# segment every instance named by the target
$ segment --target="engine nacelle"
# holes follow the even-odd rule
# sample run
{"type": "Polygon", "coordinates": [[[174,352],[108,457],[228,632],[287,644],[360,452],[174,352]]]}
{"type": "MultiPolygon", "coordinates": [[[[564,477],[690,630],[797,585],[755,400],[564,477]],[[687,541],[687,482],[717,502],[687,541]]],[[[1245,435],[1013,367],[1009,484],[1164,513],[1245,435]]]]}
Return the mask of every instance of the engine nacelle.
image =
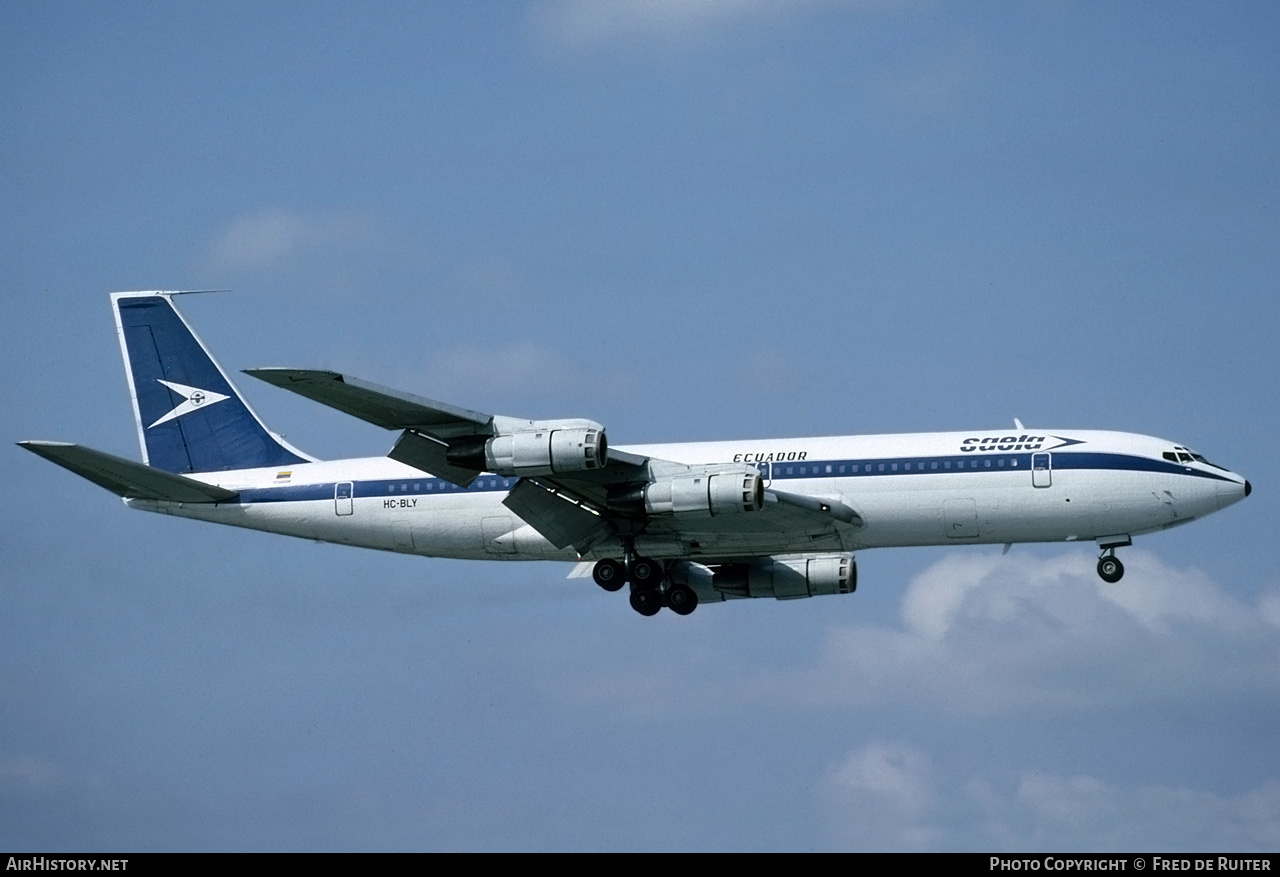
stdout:
{"type": "Polygon", "coordinates": [[[764,506],[764,484],[758,472],[736,469],[722,472],[711,471],[659,479],[643,488],[643,506],[648,514],[665,514],[711,516],[759,511],[764,506]]]}
{"type": "Polygon", "coordinates": [[[852,553],[802,558],[776,558],[748,564],[726,564],[717,569],[712,579],[713,588],[728,596],[745,597],[774,597],[779,600],[803,598],[822,595],[851,593],[856,590],[857,580],[856,562],[852,553]]]}
{"type": "Polygon", "coordinates": [[[603,428],[598,425],[582,426],[583,421],[549,422],[535,423],[489,438],[481,437],[451,441],[447,458],[452,464],[471,469],[488,471],[505,476],[539,476],[604,468],[608,458],[607,439],[603,428]]]}

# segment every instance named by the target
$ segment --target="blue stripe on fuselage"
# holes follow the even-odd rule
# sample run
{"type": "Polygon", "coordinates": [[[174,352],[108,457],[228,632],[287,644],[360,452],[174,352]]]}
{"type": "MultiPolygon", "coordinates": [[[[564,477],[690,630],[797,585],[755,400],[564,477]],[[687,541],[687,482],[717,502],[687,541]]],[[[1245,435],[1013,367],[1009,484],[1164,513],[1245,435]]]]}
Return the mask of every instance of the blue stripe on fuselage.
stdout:
{"type": "MultiPolygon", "coordinates": [[[[994,473],[1030,473],[1033,454],[985,454],[809,461],[793,463],[772,464],[772,481],[824,478],[855,478],[994,473]]],[[[507,492],[519,479],[484,474],[468,488],[462,488],[444,480],[428,476],[407,478],[352,481],[354,498],[395,498],[399,497],[507,492]]],[[[1067,452],[1052,454],[1052,468],[1056,470],[1102,470],[1152,472],[1196,477],[1232,482],[1230,478],[1162,460],[1116,453],[1067,452]]],[[[335,485],[345,481],[314,484],[282,485],[240,490],[241,504],[329,500],[335,497],[335,485]]]]}

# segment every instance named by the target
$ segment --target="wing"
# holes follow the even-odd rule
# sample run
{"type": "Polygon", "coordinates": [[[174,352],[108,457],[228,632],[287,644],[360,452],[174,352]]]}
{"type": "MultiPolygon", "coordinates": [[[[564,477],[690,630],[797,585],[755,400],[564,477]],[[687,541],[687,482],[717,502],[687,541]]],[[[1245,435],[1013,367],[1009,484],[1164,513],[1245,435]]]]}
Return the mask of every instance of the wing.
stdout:
{"type": "Polygon", "coordinates": [[[455,437],[490,433],[493,418],[487,415],[401,392],[330,371],[275,368],[245,369],[245,373],[271,384],[294,392],[384,428],[416,430],[440,437],[455,437]]]}
{"type": "Polygon", "coordinates": [[[465,487],[484,471],[520,478],[503,503],[558,548],[573,545],[581,554],[611,539],[649,538],[676,555],[711,553],[725,555],[839,547],[848,533],[862,525],[857,513],[835,498],[818,498],[765,489],[755,468],[738,464],[689,465],[608,448],[603,427],[590,420],[532,420],[481,413],[397,391],[331,371],[261,368],[246,373],[387,429],[403,430],[388,456],[403,463],[465,487]]]}

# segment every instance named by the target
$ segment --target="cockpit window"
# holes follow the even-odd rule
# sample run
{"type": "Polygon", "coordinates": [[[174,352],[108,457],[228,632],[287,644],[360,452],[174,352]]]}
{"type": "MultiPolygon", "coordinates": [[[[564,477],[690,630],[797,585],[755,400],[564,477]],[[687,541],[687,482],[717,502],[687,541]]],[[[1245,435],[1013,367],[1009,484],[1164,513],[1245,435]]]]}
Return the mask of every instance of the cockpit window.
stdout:
{"type": "Polygon", "coordinates": [[[1187,448],[1176,445],[1174,451],[1166,451],[1162,453],[1162,457],[1166,460],[1173,462],[1190,462],[1194,461],[1200,463],[1216,468],[1223,471],[1230,471],[1223,467],[1209,461],[1203,456],[1187,448]]]}

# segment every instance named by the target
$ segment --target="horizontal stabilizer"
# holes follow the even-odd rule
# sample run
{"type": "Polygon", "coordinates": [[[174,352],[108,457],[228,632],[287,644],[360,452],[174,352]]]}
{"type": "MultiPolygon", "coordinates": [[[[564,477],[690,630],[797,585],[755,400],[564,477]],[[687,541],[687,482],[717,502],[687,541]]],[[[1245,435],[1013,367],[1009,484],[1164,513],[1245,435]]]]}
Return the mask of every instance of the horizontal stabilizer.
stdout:
{"type": "Polygon", "coordinates": [[[388,388],[330,371],[275,368],[245,369],[245,373],[386,429],[413,429],[444,438],[467,435],[488,434],[492,417],[487,415],[388,388]]]}
{"type": "Polygon", "coordinates": [[[237,492],[202,483],[186,477],[71,443],[40,441],[22,441],[19,445],[63,467],[124,498],[190,503],[206,503],[232,500],[238,496],[237,492]]]}

